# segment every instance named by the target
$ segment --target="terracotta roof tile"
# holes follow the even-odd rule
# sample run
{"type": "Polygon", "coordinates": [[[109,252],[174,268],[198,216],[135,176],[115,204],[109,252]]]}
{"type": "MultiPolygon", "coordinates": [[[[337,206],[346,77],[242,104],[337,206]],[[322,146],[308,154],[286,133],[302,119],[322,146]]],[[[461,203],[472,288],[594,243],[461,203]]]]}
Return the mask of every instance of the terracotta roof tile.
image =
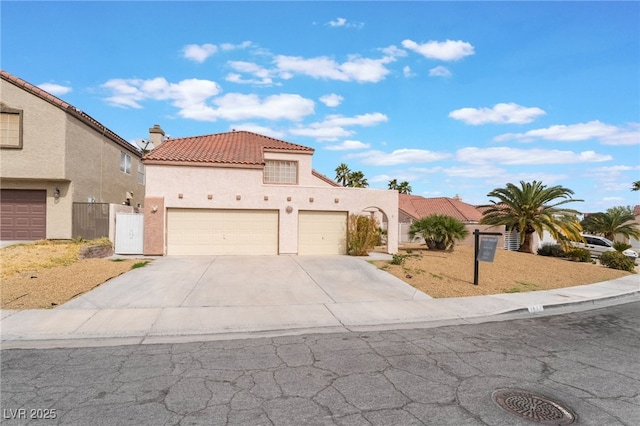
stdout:
{"type": "Polygon", "coordinates": [[[0,70],[0,78],[56,106],[62,110],[82,121],[89,126],[106,135],[115,142],[141,158],[141,154],[136,148],[121,137],[103,125],[95,119],[72,105],[36,86],[4,70],[0,70]]]}
{"type": "Polygon", "coordinates": [[[314,169],[312,169],[312,174],[318,178],[328,183],[333,186],[337,187],[341,187],[341,185],[325,175],[320,173],[314,169]]]}
{"type": "Polygon", "coordinates": [[[173,139],[168,139],[144,157],[144,162],[148,164],[161,163],[205,163],[247,166],[259,166],[264,164],[264,151],[275,151],[296,152],[308,154],[313,154],[315,149],[291,143],[246,131],[233,131],[231,132],[173,139]]]}
{"type": "Polygon", "coordinates": [[[464,222],[477,222],[482,218],[482,213],[474,206],[455,199],[445,197],[431,198],[426,198],[418,196],[403,194],[399,194],[399,209],[416,219],[418,219],[435,214],[441,214],[449,216],[464,222]]]}

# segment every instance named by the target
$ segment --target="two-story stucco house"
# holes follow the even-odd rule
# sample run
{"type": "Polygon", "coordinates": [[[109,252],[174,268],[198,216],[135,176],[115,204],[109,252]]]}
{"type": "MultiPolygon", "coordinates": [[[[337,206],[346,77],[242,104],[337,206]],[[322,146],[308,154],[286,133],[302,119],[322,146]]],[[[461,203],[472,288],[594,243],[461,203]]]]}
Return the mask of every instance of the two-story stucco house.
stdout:
{"type": "Polygon", "coordinates": [[[246,131],[239,131],[166,140],[162,143],[158,125],[150,135],[156,147],[143,158],[147,175],[145,209],[144,254],[151,255],[251,254],[256,255],[294,254],[347,254],[347,222],[349,214],[376,214],[385,221],[388,232],[387,252],[397,252],[398,231],[398,196],[396,191],[341,187],[312,168],[314,149],[246,131]]]}
{"type": "Polygon", "coordinates": [[[1,240],[72,239],[72,203],[88,202],[121,204],[128,201],[133,206],[141,205],[144,199],[145,178],[140,151],[87,114],[55,96],[3,70],[0,81],[0,132],[1,240]]]}

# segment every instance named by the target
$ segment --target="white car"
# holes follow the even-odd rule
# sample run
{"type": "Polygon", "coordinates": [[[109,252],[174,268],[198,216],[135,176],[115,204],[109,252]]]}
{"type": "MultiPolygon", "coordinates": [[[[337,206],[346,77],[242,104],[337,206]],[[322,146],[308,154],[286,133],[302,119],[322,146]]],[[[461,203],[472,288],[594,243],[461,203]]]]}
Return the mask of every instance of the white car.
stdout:
{"type": "MultiPolygon", "coordinates": [[[[573,245],[580,248],[585,248],[590,252],[592,257],[598,257],[604,253],[608,251],[616,251],[613,247],[614,243],[610,240],[606,238],[600,236],[588,235],[581,234],[586,242],[572,242],[573,245]]],[[[638,258],[638,254],[635,250],[628,249],[621,252],[626,256],[630,258],[636,259],[638,258]]]]}

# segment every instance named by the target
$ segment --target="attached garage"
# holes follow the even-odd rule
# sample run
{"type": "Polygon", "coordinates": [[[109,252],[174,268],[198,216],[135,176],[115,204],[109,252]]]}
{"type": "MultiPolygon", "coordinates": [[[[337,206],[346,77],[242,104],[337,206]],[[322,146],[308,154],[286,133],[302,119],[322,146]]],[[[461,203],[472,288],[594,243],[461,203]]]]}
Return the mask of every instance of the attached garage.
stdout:
{"type": "Polygon", "coordinates": [[[347,212],[321,211],[299,211],[299,232],[298,255],[327,255],[332,254],[343,255],[347,253],[347,221],[348,217],[347,212]]]}
{"type": "Polygon", "coordinates": [[[187,209],[169,208],[167,212],[167,255],[278,255],[278,210],[225,210],[203,209],[187,209]]]}
{"type": "Polygon", "coordinates": [[[46,190],[32,190],[2,189],[0,194],[1,214],[1,240],[37,240],[46,238],[46,190]]]}

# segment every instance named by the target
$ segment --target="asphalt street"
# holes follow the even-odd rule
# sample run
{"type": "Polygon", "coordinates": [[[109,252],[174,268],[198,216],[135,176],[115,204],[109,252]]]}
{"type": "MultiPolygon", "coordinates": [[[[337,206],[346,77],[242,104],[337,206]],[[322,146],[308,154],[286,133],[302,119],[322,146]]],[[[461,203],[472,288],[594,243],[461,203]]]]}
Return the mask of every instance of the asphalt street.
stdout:
{"type": "Polygon", "coordinates": [[[570,411],[577,425],[640,425],[640,301],[596,309],[558,315],[539,316],[532,314],[522,318],[475,324],[429,328],[305,335],[194,343],[51,349],[14,349],[1,351],[1,404],[3,424],[128,425],[459,425],[527,425],[536,424],[497,405],[494,391],[504,389],[534,393],[570,411]]]}

